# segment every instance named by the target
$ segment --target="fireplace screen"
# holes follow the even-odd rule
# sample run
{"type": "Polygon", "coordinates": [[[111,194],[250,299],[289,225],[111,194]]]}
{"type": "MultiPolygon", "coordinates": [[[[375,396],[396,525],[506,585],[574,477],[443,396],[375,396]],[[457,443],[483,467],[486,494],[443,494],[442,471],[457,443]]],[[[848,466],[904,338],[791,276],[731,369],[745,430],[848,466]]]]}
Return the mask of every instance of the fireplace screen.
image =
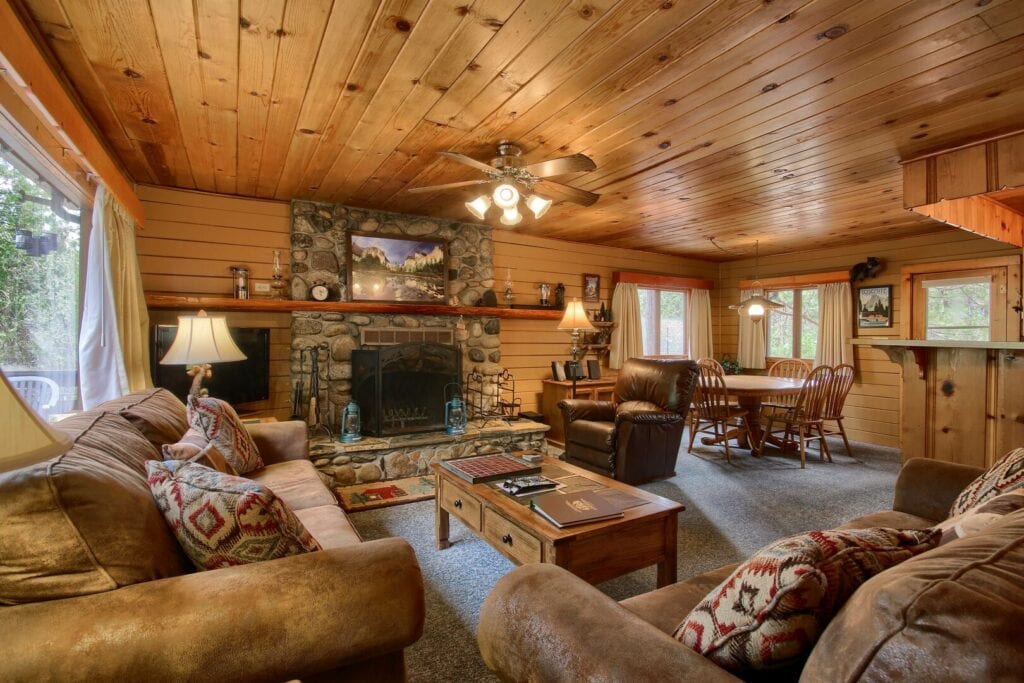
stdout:
{"type": "Polygon", "coordinates": [[[386,347],[352,351],[352,395],[363,413],[363,432],[375,436],[385,436],[421,432],[444,430],[445,385],[459,383],[461,375],[461,354],[456,347],[430,343],[410,343],[386,347]]]}

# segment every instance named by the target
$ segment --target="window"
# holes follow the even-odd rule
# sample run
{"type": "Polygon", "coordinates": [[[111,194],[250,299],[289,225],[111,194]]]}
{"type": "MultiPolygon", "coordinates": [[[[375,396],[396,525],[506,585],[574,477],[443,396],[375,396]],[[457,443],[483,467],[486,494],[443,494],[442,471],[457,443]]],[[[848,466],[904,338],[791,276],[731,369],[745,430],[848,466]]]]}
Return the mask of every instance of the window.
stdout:
{"type": "Polygon", "coordinates": [[[79,210],[27,163],[0,144],[0,317],[4,322],[0,329],[0,367],[39,412],[45,416],[71,410],[78,398],[77,347],[81,231],[79,210]]]}
{"type": "Polygon", "coordinates": [[[643,335],[644,356],[678,356],[687,354],[686,318],[687,314],[687,295],[685,291],[644,288],[638,288],[643,335]]]}
{"type": "Polygon", "coordinates": [[[768,298],[785,305],[780,309],[769,309],[766,316],[767,326],[767,357],[772,358],[791,358],[814,359],[817,349],[819,322],[819,302],[818,289],[814,287],[777,290],[767,292],[768,298]]]}
{"type": "Polygon", "coordinates": [[[992,275],[977,275],[968,277],[925,279],[921,282],[925,295],[925,340],[991,341],[992,275]]]}

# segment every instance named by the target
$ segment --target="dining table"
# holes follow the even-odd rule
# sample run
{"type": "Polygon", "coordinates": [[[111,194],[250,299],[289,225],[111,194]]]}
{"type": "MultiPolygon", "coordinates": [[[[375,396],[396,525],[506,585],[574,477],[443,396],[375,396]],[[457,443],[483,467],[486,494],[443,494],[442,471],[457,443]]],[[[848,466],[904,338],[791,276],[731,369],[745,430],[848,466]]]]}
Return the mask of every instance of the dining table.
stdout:
{"type": "MultiPolygon", "coordinates": [[[[770,376],[741,374],[731,375],[723,375],[727,395],[736,397],[738,406],[747,411],[743,418],[746,428],[746,434],[741,434],[737,439],[741,448],[749,449],[756,458],[761,456],[761,443],[764,433],[760,419],[762,405],[766,399],[797,394],[801,391],[805,380],[770,376]]],[[[719,443],[724,440],[724,436],[702,438],[702,443],[709,445],[719,443]]],[[[782,448],[787,448],[780,438],[770,436],[767,442],[782,448]]]]}

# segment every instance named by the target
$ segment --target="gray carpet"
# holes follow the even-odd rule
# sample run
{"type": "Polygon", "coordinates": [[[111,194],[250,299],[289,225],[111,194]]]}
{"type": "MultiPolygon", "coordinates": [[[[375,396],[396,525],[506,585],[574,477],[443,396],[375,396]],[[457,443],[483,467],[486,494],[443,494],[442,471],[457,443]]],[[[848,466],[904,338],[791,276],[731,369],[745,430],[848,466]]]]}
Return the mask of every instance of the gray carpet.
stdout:
{"type": "MultiPolygon", "coordinates": [[[[643,489],[683,503],[687,509],[679,515],[678,548],[678,575],[681,580],[728,563],[740,561],[774,539],[808,530],[832,528],[858,515],[891,508],[893,487],[900,465],[899,450],[853,443],[854,458],[846,455],[841,442],[829,441],[835,463],[819,463],[816,452],[809,456],[807,469],[800,471],[798,457],[771,452],[766,458],[752,459],[747,451],[734,451],[733,464],[726,464],[723,450],[716,447],[696,447],[692,455],[682,449],[674,478],[644,485],[643,489]]],[[[414,547],[425,577],[427,609],[424,635],[407,653],[408,672],[413,681],[497,681],[484,665],[476,648],[475,633],[480,605],[497,580],[515,566],[452,517],[450,536],[455,545],[441,552],[434,545],[433,500],[352,514],[352,521],[366,540],[400,535],[414,547]]],[[[655,568],[651,567],[599,584],[599,589],[617,600],[649,591],[655,587],[655,568]]]]}

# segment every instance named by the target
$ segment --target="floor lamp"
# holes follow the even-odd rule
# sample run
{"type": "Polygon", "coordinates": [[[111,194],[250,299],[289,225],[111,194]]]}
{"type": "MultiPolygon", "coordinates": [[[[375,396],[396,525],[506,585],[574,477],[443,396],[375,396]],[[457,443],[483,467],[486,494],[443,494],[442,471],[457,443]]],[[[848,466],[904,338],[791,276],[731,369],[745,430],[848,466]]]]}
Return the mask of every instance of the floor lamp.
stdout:
{"type": "Polygon", "coordinates": [[[177,333],[171,347],[159,362],[163,365],[191,365],[187,372],[193,379],[189,395],[199,397],[203,391],[201,386],[204,379],[212,376],[211,363],[241,361],[247,358],[234,341],[227,326],[226,318],[222,316],[212,317],[201,309],[195,316],[179,316],[177,333]]]}
{"type": "Polygon", "coordinates": [[[71,441],[64,433],[51,427],[26,403],[24,399],[9,382],[4,374],[0,371],[0,434],[5,435],[0,441],[0,473],[38,463],[70,450],[71,441]]]}
{"type": "Polygon", "coordinates": [[[577,299],[573,299],[567,306],[557,329],[571,331],[572,377],[572,398],[576,398],[576,383],[581,373],[581,368],[578,364],[577,358],[580,351],[580,337],[581,331],[591,331],[595,329],[586,314],[581,302],[577,299]]]}

